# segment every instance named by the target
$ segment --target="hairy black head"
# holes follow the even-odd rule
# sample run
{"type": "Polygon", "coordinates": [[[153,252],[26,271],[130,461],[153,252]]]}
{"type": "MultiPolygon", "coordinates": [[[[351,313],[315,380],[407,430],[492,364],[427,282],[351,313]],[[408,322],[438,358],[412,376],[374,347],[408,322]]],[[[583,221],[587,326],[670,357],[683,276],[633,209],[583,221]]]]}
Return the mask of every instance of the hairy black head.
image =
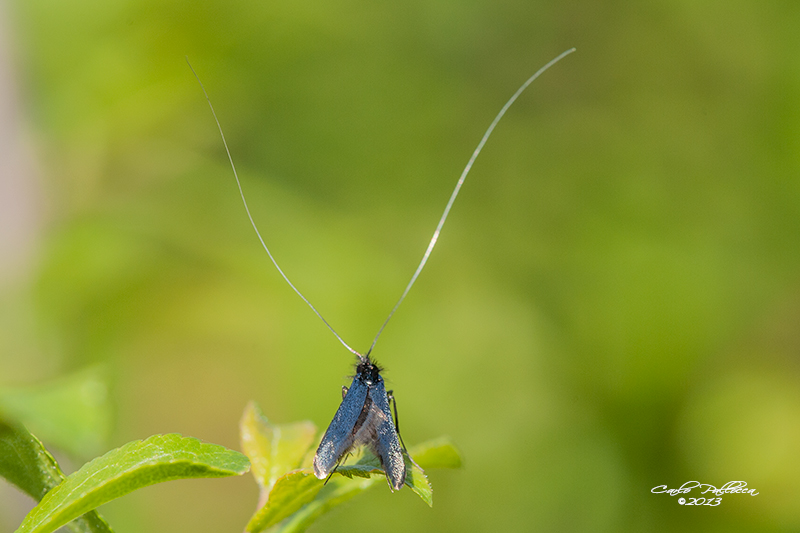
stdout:
{"type": "Polygon", "coordinates": [[[354,377],[366,384],[370,384],[382,382],[382,378],[379,373],[384,369],[378,365],[376,361],[372,361],[368,356],[360,359],[356,366],[356,374],[354,377]]]}

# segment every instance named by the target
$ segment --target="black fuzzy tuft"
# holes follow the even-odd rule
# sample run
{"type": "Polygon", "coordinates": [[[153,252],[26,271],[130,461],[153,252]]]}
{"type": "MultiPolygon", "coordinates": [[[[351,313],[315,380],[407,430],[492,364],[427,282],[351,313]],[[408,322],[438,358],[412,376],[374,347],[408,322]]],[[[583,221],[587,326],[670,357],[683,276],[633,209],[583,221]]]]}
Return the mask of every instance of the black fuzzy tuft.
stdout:
{"type": "Polygon", "coordinates": [[[384,381],[380,375],[380,374],[384,369],[375,361],[371,360],[368,356],[359,360],[356,365],[356,373],[353,377],[366,384],[372,384],[384,381]]]}

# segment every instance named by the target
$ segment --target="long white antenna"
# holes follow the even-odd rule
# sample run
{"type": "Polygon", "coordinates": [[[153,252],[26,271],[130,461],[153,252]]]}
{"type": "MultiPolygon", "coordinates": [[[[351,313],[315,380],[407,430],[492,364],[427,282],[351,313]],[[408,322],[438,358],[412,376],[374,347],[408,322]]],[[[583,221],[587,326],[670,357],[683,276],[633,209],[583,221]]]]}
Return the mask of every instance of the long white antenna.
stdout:
{"type": "Polygon", "coordinates": [[[527,79],[501,109],[487,129],[464,169],[453,191],[424,254],[413,276],[376,335],[369,349],[366,353],[368,357],[386,326],[398,308],[405,298],[421,272],[438,240],[439,235],[460,190],[475,161],[497,124],[509,108],[526,88],[543,73],[563,58],[576,50],[575,47],[563,52],[538,70],[537,72],[527,79]]]}
{"type": "Polygon", "coordinates": [[[236,180],[242,201],[251,224],[270,259],[283,278],[289,285],[323,322],[341,343],[351,352],[360,358],[364,357],[349,346],[324,318],[321,314],[299,290],[295,286],[289,279],[280,267],[267,246],[256,225],[247,204],[237,172],[221,126],[209,97],[201,80],[186,57],[187,64],[198,81],[205,96],[219,130],[234,176],[236,180]]]}
{"type": "Polygon", "coordinates": [[[417,268],[408,284],[377,333],[369,349],[364,356],[349,346],[302,293],[290,281],[273,256],[261,235],[249,210],[236,169],[221,126],[209,97],[202,82],[190,63],[187,56],[186,61],[201,87],[213,115],[225,148],[239,191],[242,201],[251,224],[270,259],[282,277],[289,285],[322,321],[340,342],[346,348],[362,360],[368,358],[385,328],[392,317],[409,292],[425,265],[438,240],[439,235],[460,190],[475,161],[497,124],[509,108],[526,88],[543,73],[566,56],[574,52],[576,48],[572,48],[558,55],[525,81],[498,113],[484,134],[461,174],[438,223],[426,250],[417,268]]]}

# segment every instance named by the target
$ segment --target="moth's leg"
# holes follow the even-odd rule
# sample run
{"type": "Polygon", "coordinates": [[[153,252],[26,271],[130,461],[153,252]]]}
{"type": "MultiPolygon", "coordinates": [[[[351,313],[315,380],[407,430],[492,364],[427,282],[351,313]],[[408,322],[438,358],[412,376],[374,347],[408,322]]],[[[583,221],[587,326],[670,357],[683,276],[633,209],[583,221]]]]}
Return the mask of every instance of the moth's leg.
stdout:
{"type": "MultiPolygon", "coordinates": [[[[346,459],[351,455],[348,451],[342,458],[341,457],[334,468],[330,473],[325,480],[324,484],[325,486],[332,476],[337,470],[340,465],[346,461],[346,459]]],[[[344,387],[342,387],[346,390],[348,388],[344,387]]]]}
{"type": "Polygon", "coordinates": [[[395,424],[395,428],[403,449],[404,455],[419,469],[424,472],[424,471],[414,460],[410,455],[407,450],[406,446],[403,441],[399,428],[398,416],[397,412],[396,401],[392,391],[387,391],[387,396],[392,406],[394,414],[395,424]]]}
{"type": "Polygon", "coordinates": [[[399,420],[397,411],[396,402],[395,398],[393,394],[393,390],[389,390],[391,391],[387,391],[387,395],[390,402],[392,404],[394,416],[395,429],[402,445],[403,449],[407,454],[407,449],[403,441],[399,428],[399,420]]]}

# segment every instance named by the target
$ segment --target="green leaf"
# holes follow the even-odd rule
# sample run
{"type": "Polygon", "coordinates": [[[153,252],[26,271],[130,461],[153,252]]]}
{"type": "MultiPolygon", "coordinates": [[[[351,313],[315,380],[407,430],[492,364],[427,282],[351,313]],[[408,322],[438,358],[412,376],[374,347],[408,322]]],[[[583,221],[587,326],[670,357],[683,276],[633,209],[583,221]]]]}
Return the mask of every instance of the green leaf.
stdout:
{"type": "Polygon", "coordinates": [[[112,415],[107,388],[102,371],[97,368],[92,368],[45,383],[33,386],[14,388],[0,388],[0,415],[9,420],[18,420],[51,446],[59,448],[76,456],[91,457],[102,449],[110,431],[112,415]]]}
{"type": "MultiPolygon", "coordinates": [[[[374,480],[385,479],[385,473],[380,467],[380,461],[375,455],[368,451],[363,451],[363,456],[355,463],[351,465],[343,465],[337,468],[336,472],[348,478],[357,477],[369,478],[373,475],[378,475],[374,480]]],[[[432,489],[423,470],[410,458],[408,454],[403,453],[406,470],[406,478],[404,484],[407,486],[430,506],[433,506],[433,500],[432,489]]]]}
{"type": "Polygon", "coordinates": [[[442,468],[454,469],[461,468],[462,464],[462,458],[460,453],[451,440],[447,437],[441,437],[423,443],[413,448],[413,456],[416,462],[422,467],[426,469],[444,469],[442,468]]]}
{"type": "Polygon", "coordinates": [[[64,477],[54,458],[46,450],[40,441],[22,426],[13,425],[0,421],[0,475],[38,501],[51,489],[60,483],[64,477]]]}
{"type": "Polygon", "coordinates": [[[240,434],[242,449],[251,462],[253,475],[263,492],[268,492],[281,476],[300,467],[315,438],[316,428],[313,423],[306,421],[289,424],[271,424],[261,412],[255,402],[251,402],[247,405],[240,424],[240,434]]]}
{"type": "MultiPolygon", "coordinates": [[[[42,499],[46,493],[66,479],[54,458],[49,454],[40,441],[23,427],[6,423],[0,419],[0,475],[38,501],[42,499]]],[[[112,533],[111,529],[96,511],[90,511],[68,525],[74,533],[112,533]]]]}
{"type": "Polygon", "coordinates": [[[405,462],[407,470],[405,484],[426,503],[431,507],[433,506],[433,493],[432,488],[423,470],[416,464],[410,461],[408,456],[404,455],[405,462]]]}
{"type": "Polygon", "coordinates": [[[291,472],[278,479],[269,493],[266,503],[252,518],[245,528],[247,532],[254,533],[261,531],[278,523],[297,511],[304,505],[312,501],[323,487],[323,482],[315,477],[310,469],[291,472]]]}
{"type": "Polygon", "coordinates": [[[319,494],[317,498],[303,507],[286,521],[277,529],[275,533],[299,533],[305,531],[321,516],[337,506],[342,504],[371,487],[378,478],[344,480],[340,478],[338,480],[329,482],[319,494]]]}
{"type": "Polygon", "coordinates": [[[342,465],[336,468],[335,473],[353,480],[354,477],[364,478],[368,479],[372,477],[372,474],[379,474],[386,475],[377,465],[372,464],[372,461],[365,463],[358,462],[354,464],[342,465]]]}
{"type": "Polygon", "coordinates": [[[218,445],[203,443],[196,439],[172,434],[153,436],[143,441],[131,442],[89,462],[59,485],[46,494],[39,504],[27,515],[17,533],[49,533],[88,511],[139,488],[165,481],[184,478],[221,477],[244,474],[249,468],[249,462],[244,455],[218,445]]]}
{"type": "Polygon", "coordinates": [[[322,487],[322,483],[314,477],[310,470],[295,471],[303,465],[315,438],[316,428],[313,423],[306,421],[289,424],[271,424],[253,401],[245,409],[240,425],[242,449],[251,461],[253,474],[260,488],[260,499],[257,511],[248,523],[246,530],[252,532],[260,531],[279,522],[313,499],[322,487]]]}
{"type": "MultiPolygon", "coordinates": [[[[385,483],[385,474],[380,468],[379,459],[369,452],[365,450],[355,463],[341,466],[335,471],[340,476],[334,476],[312,501],[308,502],[281,524],[277,531],[281,533],[299,533],[304,531],[325,513],[377,484],[385,483]]],[[[461,466],[461,455],[448,438],[438,438],[412,447],[410,453],[420,465],[430,469],[443,468],[457,468],[461,466]]],[[[432,506],[432,489],[422,469],[404,455],[407,471],[405,484],[430,506],[432,506]]],[[[258,531],[247,529],[251,533],[258,531]]]]}
{"type": "Polygon", "coordinates": [[[77,518],[65,526],[74,533],[113,533],[113,531],[109,525],[104,519],[96,510],[92,510],[77,518]]]}

